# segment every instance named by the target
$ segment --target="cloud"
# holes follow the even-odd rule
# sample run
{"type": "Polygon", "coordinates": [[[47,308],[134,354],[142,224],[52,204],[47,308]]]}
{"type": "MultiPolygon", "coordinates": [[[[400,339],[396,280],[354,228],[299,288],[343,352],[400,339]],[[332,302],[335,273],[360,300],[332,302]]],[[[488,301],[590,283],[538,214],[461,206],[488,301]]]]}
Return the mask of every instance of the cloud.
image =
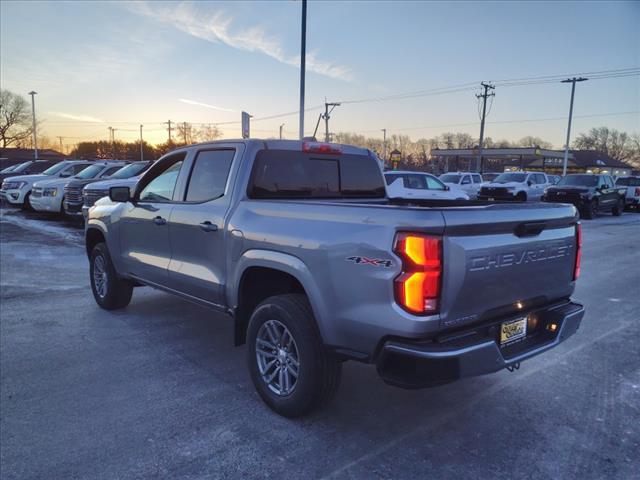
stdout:
{"type": "Polygon", "coordinates": [[[70,113],[62,112],[47,112],[51,115],[72,120],[87,122],[104,123],[104,121],[98,118],[86,115],[79,115],[70,113]]]}
{"type": "MultiPolygon", "coordinates": [[[[231,26],[233,19],[219,12],[207,15],[196,12],[191,5],[184,3],[169,6],[156,3],[152,5],[146,2],[137,2],[128,5],[130,9],[139,14],[157,21],[171,25],[192,36],[214,43],[222,43],[239,50],[262,53],[282,63],[296,67],[300,66],[300,56],[291,56],[286,53],[278,40],[268,35],[262,27],[256,26],[239,31],[232,31],[231,26]]],[[[328,61],[318,60],[316,52],[307,52],[306,59],[306,68],[310,71],[322,75],[346,81],[353,81],[353,74],[347,67],[341,66],[328,61]]]]}
{"type": "Polygon", "coordinates": [[[187,104],[193,105],[200,106],[216,110],[228,112],[235,112],[235,110],[230,109],[212,105],[192,100],[181,98],[180,97],[179,101],[187,104]]]}

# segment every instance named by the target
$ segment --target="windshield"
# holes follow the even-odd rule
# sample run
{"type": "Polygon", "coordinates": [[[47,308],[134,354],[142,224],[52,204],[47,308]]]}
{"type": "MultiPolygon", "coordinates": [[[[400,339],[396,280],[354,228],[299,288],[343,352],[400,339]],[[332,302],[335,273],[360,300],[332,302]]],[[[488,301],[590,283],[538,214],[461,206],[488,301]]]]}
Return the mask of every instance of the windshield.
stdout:
{"type": "Polygon", "coordinates": [[[562,179],[556,184],[559,186],[576,186],[593,187],[597,185],[598,179],[596,176],[590,175],[568,175],[562,179]]]}
{"type": "Polygon", "coordinates": [[[444,174],[439,177],[442,182],[458,184],[460,180],[461,176],[462,175],[452,174],[444,174]]]}
{"type": "Polygon", "coordinates": [[[55,175],[69,165],[67,164],[69,163],[61,162],[45,170],[42,174],[43,175],[55,175]]]}
{"type": "Polygon", "coordinates": [[[483,181],[492,181],[500,174],[494,173],[486,173],[482,174],[483,181]]]}
{"type": "Polygon", "coordinates": [[[616,180],[616,184],[622,186],[640,186],[640,177],[623,177],[625,178],[620,178],[616,180]]]}
{"type": "Polygon", "coordinates": [[[495,178],[492,182],[499,183],[516,182],[521,183],[525,181],[527,174],[525,173],[502,173],[495,178]]]}
{"type": "Polygon", "coordinates": [[[25,162],[19,164],[10,166],[0,171],[0,173],[7,173],[16,171],[17,169],[26,164],[30,162],[25,162]]]}
{"type": "Polygon", "coordinates": [[[81,172],[74,176],[74,178],[79,179],[90,179],[95,177],[103,170],[104,166],[102,165],[92,165],[80,171],[81,172]]]}
{"type": "Polygon", "coordinates": [[[126,166],[120,169],[108,178],[113,179],[124,179],[129,178],[135,176],[139,174],[147,168],[149,164],[146,162],[137,162],[126,166]]]}

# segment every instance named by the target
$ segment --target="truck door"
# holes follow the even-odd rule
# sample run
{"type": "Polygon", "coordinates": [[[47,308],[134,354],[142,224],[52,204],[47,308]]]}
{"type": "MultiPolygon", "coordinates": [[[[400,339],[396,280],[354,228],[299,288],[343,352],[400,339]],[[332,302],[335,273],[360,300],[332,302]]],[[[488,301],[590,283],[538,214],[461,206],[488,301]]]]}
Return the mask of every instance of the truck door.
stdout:
{"type": "Polygon", "coordinates": [[[600,196],[600,206],[606,209],[612,208],[617,202],[617,191],[614,187],[614,183],[611,177],[607,175],[599,176],[600,196]]]}
{"type": "Polygon", "coordinates": [[[232,185],[229,179],[234,158],[239,157],[244,146],[231,143],[229,146],[217,145],[213,148],[203,148],[197,151],[189,163],[189,174],[184,185],[180,186],[180,198],[173,208],[169,224],[169,232],[172,255],[168,270],[170,287],[196,298],[219,305],[225,305],[224,292],[226,265],[225,237],[227,233],[225,222],[226,214],[230,206],[232,185]]]}
{"type": "Polygon", "coordinates": [[[121,258],[127,272],[140,278],[163,286],[167,286],[168,268],[171,256],[169,237],[168,222],[173,208],[174,190],[185,159],[185,152],[161,159],[150,172],[150,176],[143,178],[144,184],[139,186],[141,190],[137,189],[132,202],[127,203],[119,221],[120,236],[121,258]]]}

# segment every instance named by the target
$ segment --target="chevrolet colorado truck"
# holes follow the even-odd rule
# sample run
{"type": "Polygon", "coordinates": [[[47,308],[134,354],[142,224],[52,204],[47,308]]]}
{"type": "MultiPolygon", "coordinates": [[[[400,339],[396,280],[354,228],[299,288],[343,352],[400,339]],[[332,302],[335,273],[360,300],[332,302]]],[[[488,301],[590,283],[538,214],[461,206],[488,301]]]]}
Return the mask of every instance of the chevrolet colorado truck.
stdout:
{"type": "Polygon", "coordinates": [[[577,208],[583,218],[593,219],[598,212],[610,212],[615,216],[621,215],[625,207],[626,187],[615,185],[612,177],[607,174],[569,174],[562,178],[557,184],[546,189],[542,198],[543,202],[554,202],[571,203],[577,208]]]}
{"type": "Polygon", "coordinates": [[[408,389],[433,386],[506,368],[513,370],[524,360],[555,347],[577,331],[585,308],[570,299],[580,270],[581,233],[574,205],[460,200],[389,200],[379,162],[369,150],[344,145],[297,141],[252,139],[219,141],[180,148],[162,157],[143,175],[132,194],[128,186],[110,188],[109,199],[102,199],[89,210],[85,233],[91,287],[98,306],[110,310],[128,306],[135,286],[148,285],[231,316],[236,345],[247,343],[248,368],[256,390],[268,406],[281,415],[300,416],[328,401],[339,385],[342,362],[352,360],[374,364],[385,382],[408,389]]]}

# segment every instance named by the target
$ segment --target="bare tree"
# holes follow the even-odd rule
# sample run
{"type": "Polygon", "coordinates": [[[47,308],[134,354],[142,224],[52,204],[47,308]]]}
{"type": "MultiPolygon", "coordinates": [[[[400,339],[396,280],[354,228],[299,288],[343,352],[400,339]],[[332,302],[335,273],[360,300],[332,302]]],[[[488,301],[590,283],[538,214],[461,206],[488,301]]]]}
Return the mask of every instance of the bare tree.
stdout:
{"type": "Polygon", "coordinates": [[[521,147],[538,147],[546,149],[550,149],[554,146],[549,142],[547,142],[538,137],[532,136],[526,136],[517,141],[517,145],[521,147]]]}
{"type": "Polygon", "coordinates": [[[0,139],[3,148],[13,144],[20,144],[32,135],[32,124],[31,113],[27,101],[22,97],[7,90],[0,90],[0,139]]]}
{"type": "Polygon", "coordinates": [[[198,141],[203,142],[211,141],[215,140],[221,136],[221,133],[217,126],[213,125],[201,125],[200,129],[195,129],[194,136],[198,141]]]}
{"type": "Polygon", "coordinates": [[[615,159],[623,161],[631,155],[631,149],[629,148],[631,144],[629,136],[627,133],[605,127],[593,128],[588,132],[579,134],[574,143],[574,149],[596,150],[605,154],[615,159]]]}

